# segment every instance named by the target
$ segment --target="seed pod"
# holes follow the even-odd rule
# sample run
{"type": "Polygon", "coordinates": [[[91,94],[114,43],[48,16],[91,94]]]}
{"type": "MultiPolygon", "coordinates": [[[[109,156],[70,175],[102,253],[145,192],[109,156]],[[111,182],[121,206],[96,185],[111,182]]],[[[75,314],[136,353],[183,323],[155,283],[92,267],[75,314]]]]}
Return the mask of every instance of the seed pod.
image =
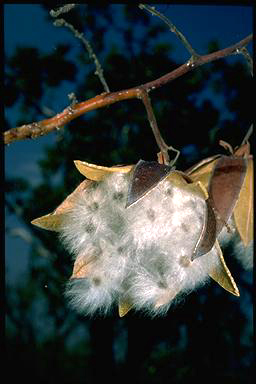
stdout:
{"type": "Polygon", "coordinates": [[[244,246],[247,247],[253,240],[253,179],[253,160],[252,156],[248,156],[248,165],[246,174],[244,182],[236,205],[234,211],[234,218],[236,226],[242,240],[244,246]]]}
{"type": "Polygon", "coordinates": [[[208,201],[208,192],[200,182],[194,182],[186,175],[167,166],[141,160],[136,166],[127,166],[106,168],[83,162],[76,161],[75,164],[82,174],[93,179],[82,182],[72,194],[68,196],[53,213],[34,220],[32,223],[43,228],[58,231],[65,246],[74,256],[74,268],[66,294],[74,308],[84,314],[107,313],[114,303],[119,306],[119,313],[122,317],[132,308],[145,311],[152,316],[166,313],[169,307],[179,296],[200,286],[211,276],[224,288],[234,294],[238,292],[229,272],[220,253],[216,240],[214,215],[208,201]]]}
{"type": "Polygon", "coordinates": [[[216,229],[217,237],[223,227],[228,221],[237,202],[244,180],[247,168],[247,159],[241,157],[229,156],[223,156],[216,161],[209,183],[209,201],[214,210],[216,218],[216,229]]]}
{"type": "Polygon", "coordinates": [[[233,247],[233,255],[240,260],[244,268],[251,268],[253,264],[253,157],[250,153],[250,145],[247,143],[239,147],[234,151],[228,143],[222,142],[221,145],[228,149],[232,156],[225,156],[217,155],[203,160],[185,172],[194,181],[200,181],[205,188],[209,189],[210,198],[210,202],[216,216],[217,224],[217,235],[220,242],[221,246],[231,242],[233,247]]]}

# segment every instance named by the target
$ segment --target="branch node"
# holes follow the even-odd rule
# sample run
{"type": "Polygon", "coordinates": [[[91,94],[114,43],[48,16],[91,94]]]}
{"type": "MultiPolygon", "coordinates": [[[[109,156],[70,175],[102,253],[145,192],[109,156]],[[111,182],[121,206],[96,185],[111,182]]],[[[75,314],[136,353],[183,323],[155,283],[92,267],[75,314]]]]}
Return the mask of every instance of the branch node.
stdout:
{"type": "Polygon", "coordinates": [[[253,60],[249,52],[245,46],[244,45],[241,49],[237,49],[238,53],[242,54],[246,61],[249,69],[250,71],[251,76],[253,76],[253,60]]]}
{"type": "Polygon", "coordinates": [[[71,105],[70,106],[72,107],[78,103],[78,101],[74,92],[72,92],[68,94],[68,97],[71,102],[71,105]]]}

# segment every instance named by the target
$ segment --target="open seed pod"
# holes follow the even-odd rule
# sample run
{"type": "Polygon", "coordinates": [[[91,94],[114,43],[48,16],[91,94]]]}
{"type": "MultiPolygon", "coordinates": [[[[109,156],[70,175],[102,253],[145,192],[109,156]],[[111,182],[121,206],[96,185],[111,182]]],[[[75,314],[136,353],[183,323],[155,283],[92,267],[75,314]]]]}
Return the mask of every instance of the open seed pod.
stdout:
{"type": "Polygon", "coordinates": [[[200,181],[208,191],[210,203],[214,210],[216,218],[217,226],[216,232],[219,239],[222,244],[233,241],[235,249],[234,255],[241,261],[245,268],[252,268],[253,258],[253,157],[250,153],[250,147],[248,143],[243,145],[234,152],[229,144],[222,142],[222,145],[230,149],[231,155],[227,156],[218,155],[205,159],[185,172],[194,182],[200,181]]]}
{"type": "Polygon", "coordinates": [[[194,182],[188,175],[156,162],[147,162],[140,160],[136,166],[127,166],[103,167],[75,160],[75,165],[82,174],[89,179],[82,182],[63,202],[54,212],[32,221],[33,224],[45,229],[59,231],[61,240],[74,256],[74,266],[73,273],[67,287],[66,294],[73,306],[80,312],[86,314],[93,314],[98,311],[106,314],[114,304],[119,305],[119,313],[122,317],[132,308],[145,311],[152,316],[166,313],[171,304],[184,294],[204,284],[211,277],[225,289],[238,297],[239,291],[225,263],[216,236],[216,218],[209,201],[208,191],[200,181],[194,182]]]}

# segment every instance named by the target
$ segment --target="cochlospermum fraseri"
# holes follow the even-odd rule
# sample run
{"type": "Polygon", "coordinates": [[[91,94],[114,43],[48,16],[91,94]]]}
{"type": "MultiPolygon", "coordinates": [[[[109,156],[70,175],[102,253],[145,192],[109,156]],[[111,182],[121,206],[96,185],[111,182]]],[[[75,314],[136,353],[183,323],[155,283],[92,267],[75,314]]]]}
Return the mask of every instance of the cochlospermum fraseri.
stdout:
{"type": "MultiPolygon", "coordinates": [[[[207,189],[201,181],[193,181],[193,171],[189,176],[170,167],[154,162],[147,162],[140,160],[136,166],[106,167],[99,166],[76,160],[75,165],[82,174],[87,177],[77,188],[53,213],[36,219],[32,223],[43,228],[58,231],[61,239],[74,258],[74,266],[73,273],[66,289],[66,294],[72,306],[83,314],[92,315],[97,312],[105,314],[116,304],[119,308],[119,313],[122,317],[132,308],[143,311],[152,316],[165,314],[172,303],[176,302],[183,295],[203,285],[211,277],[225,289],[239,297],[239,291],[225,263],[218,241],[218,231],[222,232],[217,215],[210,198],[207,189]]],[[[243,184],[243,175],[240,189],[243,184]]]]}

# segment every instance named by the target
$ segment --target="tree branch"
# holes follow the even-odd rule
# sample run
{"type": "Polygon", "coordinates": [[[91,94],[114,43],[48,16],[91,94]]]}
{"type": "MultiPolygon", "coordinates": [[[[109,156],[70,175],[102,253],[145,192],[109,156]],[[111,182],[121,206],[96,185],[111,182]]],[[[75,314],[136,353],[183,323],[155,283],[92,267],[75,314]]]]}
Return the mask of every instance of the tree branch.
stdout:
{"type": "Polygon", "coordinates": [[[124,100],[136,98],[141,99],[141,90],[149,92],[166,84],[200,66],[218,59],[231,55],[237,51],[235,50],[244,48],[252,39],[252,34],[235,44],[224,49],[205,55],[200,56],[191,62],[191,60],[163,76],[157,79],[140,86],[116,92],[101,94],[88,100],[68,107],[54,117],[37,122],[10,129],[4,133],[4,143],[9,144],[15,141],[30,138],[35,138],[49,133],[64,126],[66,124],[79,116],[96,109],[124,100]]]}

